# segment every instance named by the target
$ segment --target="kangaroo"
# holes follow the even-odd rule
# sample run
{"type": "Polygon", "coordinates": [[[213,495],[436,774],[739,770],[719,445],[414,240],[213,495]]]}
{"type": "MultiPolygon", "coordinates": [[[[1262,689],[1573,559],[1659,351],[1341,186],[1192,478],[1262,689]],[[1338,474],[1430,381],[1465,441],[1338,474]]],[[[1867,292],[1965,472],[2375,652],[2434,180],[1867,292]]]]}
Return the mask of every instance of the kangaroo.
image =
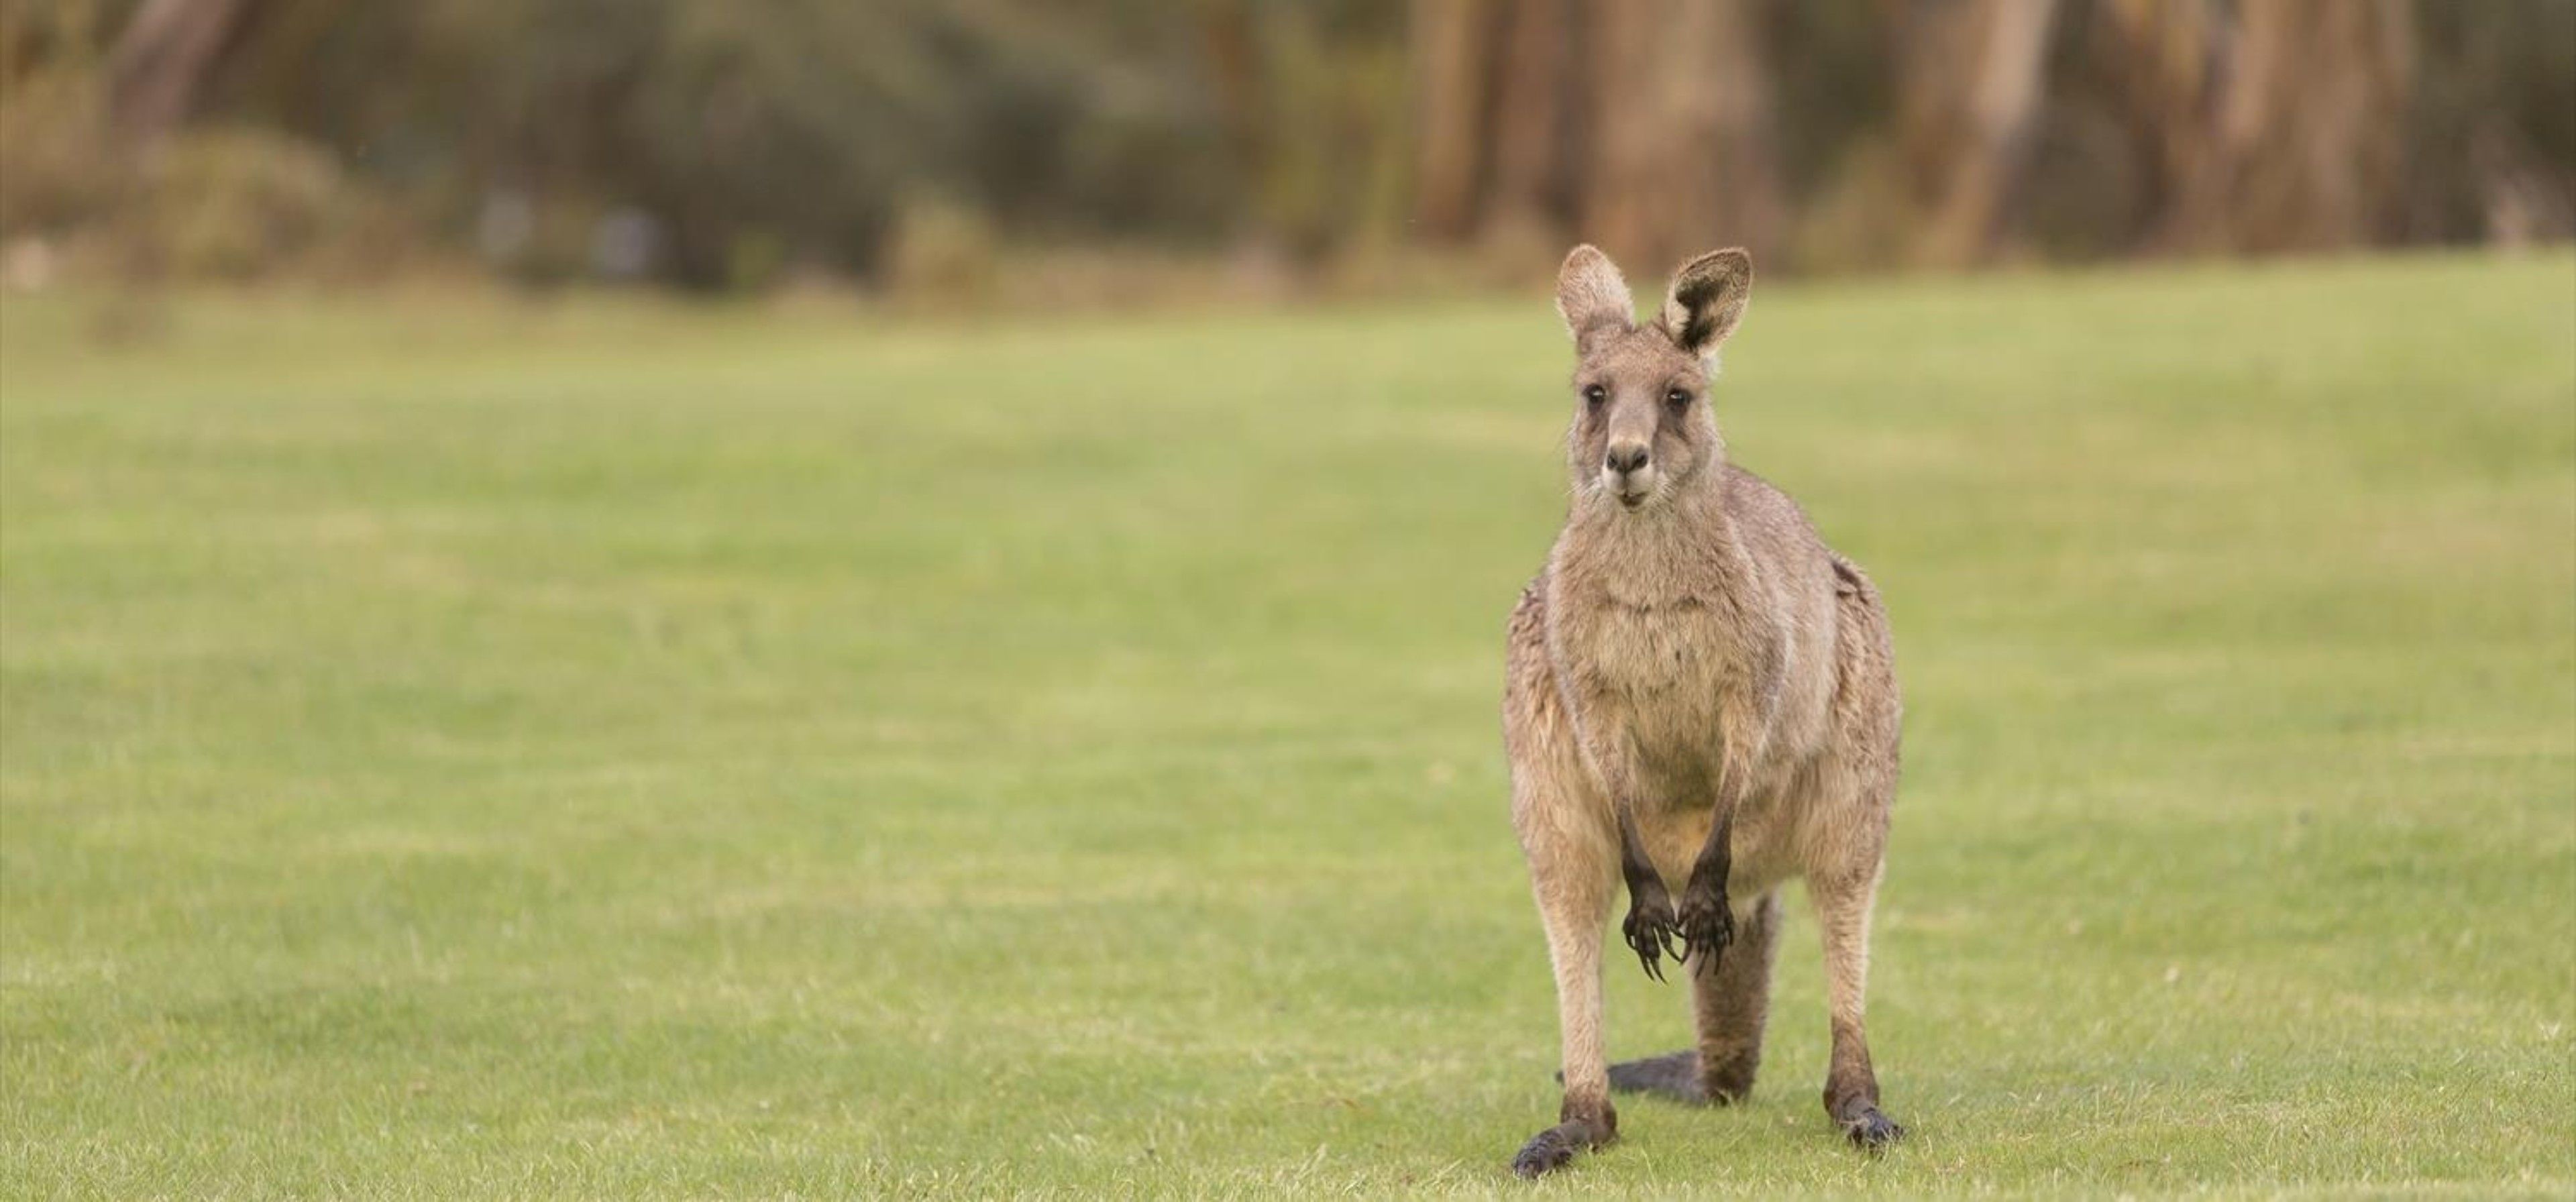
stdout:
{"type": "Polygon", "coordinates": [[[1875,586],[1853,563],[1827,547],[1794,501],[1730,461],[1708,398],[1719,350],[1745,313],[1754,271],[1743,249],[1718,250],[1682,265],[1656,320],[1639,325],[1620,270],[1597,248],[1577,246],[1561,266],[1556,303],[1576,347],[1573,414],[1565,443],[1572,493],[1568,515],[1541,574],[1523,591],[1508,621],[1504,722],[1515,827],[1526,856],[1556,978],[1562,1045],[1560,1122],[1531,1138],[1511,1162],[1517,1174],[1536,1177],[1616,1139],[1612,1087],[1719,1105],[1746,1097],[1759,1064],[1784,881],[1804,877],[1822,929],[1833,1050],[1822,1098],[1829,1118],[1856,1144],[1877,1148],[1903,1133],[1882,1111],[1863,1026],[1869,928],[1899,770],[1900,704],[1887,619],[1875,586]],[[1604,1065],[1601,982],[1603,939],[1616,882],[1624,880],[1630,903],[1621,931],[1650,977],[1670,955],[1693,990],[1697,1048],[1615,1066],[1604,1065]]]}

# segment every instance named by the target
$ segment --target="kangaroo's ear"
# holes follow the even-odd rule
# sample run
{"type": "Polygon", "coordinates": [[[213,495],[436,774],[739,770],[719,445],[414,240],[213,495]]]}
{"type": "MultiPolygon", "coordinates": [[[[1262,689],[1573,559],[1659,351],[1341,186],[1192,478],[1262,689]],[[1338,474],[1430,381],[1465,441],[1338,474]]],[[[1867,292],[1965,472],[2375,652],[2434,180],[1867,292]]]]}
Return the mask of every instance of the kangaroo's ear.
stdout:
{"type": "Polygon", "coordinates": [[[1737,326],[1747,306],[1753,274],[1750,256],[1744,249],[1732,248],[1707,253],[1683,265],[1674,275],[1660,321],[1679,348],[1703,358],[1711,358],[1737,326]]]}
{"type": "Polygon", "coordinates": [[[1576,246],[1561,266],[1557,292],[1557,307],[1580,352],[1603,334],[1622,332],[1634,326],[1634,304],[1627,285],[1618,268],[1605,253],[1588,244],[1576,246]]]}

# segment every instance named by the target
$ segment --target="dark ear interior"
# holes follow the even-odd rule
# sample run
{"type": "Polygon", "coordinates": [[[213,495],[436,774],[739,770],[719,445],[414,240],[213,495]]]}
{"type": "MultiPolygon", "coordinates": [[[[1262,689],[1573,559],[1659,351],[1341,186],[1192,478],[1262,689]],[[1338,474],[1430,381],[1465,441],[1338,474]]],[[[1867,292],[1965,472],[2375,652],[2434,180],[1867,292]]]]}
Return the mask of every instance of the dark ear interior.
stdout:
{"type": "Polygon", "coordinates": [[[1632,296],[1617,266],[1602,252],[1589,244],[1576,246],[1563,263],[1558,281],[1557,306],[1567,328],[1580,350],[1602,334],[1629,330],[1635,321],[1632,296]]]}
{"type": "Polygon", "coordinates": [[[1729,248],[1700,256],[1683,265],[1674,276],[1660,320],[1679,348],[1702,357],[1713,355],[1739,323],[1748,302],[1753,273],[1750,255],[1740,248],[1729,248]]]}

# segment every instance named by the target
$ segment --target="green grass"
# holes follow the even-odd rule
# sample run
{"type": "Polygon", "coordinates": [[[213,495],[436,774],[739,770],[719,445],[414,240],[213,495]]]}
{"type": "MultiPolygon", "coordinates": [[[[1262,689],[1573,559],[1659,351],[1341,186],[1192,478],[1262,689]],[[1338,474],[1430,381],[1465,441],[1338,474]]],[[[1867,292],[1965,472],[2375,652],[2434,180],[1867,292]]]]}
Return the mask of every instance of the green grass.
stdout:
{"type": "MultiPolygon", "coordinates": [[[[1794,899],[1764,1077],[1748,1109],[1624,1106],[1624,1144],[1534,1188],[1505,1175],[1511,1150],[1555,1117],[1553,996],[1506,809],[1496,712],[1502,618],[1560,517],[1567,350],[1546,299],[1267,315],[891,324],[836,312],[194,298],[156,341],[101,345],[83,299],[10,297],[0,309],[0,1195],[1484,1194],[2576,1191],[2576,261],[2565,254],[1766,289],[1733,348],[1717,402],[1739,458],[1789,488],[1890,597],[1909,702],[1908,771],[1880,917],[1870,1034],[1906,1145],[1874,1161],[1839,1144],[1817,1104],[1826,1047],[1813,923],[1794,899]]],[[[1683,991],[1613,965],[1611,1050],[1624,1057],[1685,1042],[1683,991]]]]}

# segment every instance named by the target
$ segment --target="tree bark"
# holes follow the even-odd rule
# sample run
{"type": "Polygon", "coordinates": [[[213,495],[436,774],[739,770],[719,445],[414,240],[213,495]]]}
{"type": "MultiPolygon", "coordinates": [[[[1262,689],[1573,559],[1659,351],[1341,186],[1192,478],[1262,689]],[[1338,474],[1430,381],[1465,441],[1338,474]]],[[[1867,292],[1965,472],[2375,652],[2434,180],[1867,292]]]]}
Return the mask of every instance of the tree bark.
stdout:
{"type": "Polygon", "coordinates": [[[1461,241],[1475,233],[1486,179],[1496,24],[1491,8],[1477,0],[1414,0],[1410,32],[1415,115],[1414,219],[1418,236],[1433,241],[1461,241]]]}
{"type": "Polygon", "coordinates": [[[1898,135],[1914,220],[1911,256],[1919,266],[1966,267],[1989,260],[1999,248],[2011,200],[2027,164],[2042,92],[2042,65],[2056,0],[1913,0],[1897,22],[1900,61],[1898,135]]]}
{"type": "Polygon", "coordinates": [[[1589,163],[1581,175],[1579,234],[1641,270],[1662,270],[1706,249],[1742,244],[1763,261],[1783,245],[1785,208],[1774,136],[1771,82],[1762,65],[1757,14],[1752,0],[1608,0],[1591,9],[1589,163]]]}
{"type": "Polygon", "coordinates": [[[116,37],[107,61],[111,126],[116,137],[129,151],[147,148],[188,117],[219,54],[252,10],[251,0],[146,0],[116,37]]]}
{"type": "Polygon", "coordinates": [[[1584,124],[1580,71],[1582,26],[1580,6],[1573,0],[1515,0],[1509,7],[1498,45],[1499,71],[1494,103],[1491,202],[1483,226],[1486,239],[1560,238],[1573,216],[1573,191],[1584,124]]]}
{"type": "Polygon", "coordinates": [[[2375,242],[2392,233],[2388,200],[2403,170],[2404,120],[2413,84],[2414,36],[2405,0],[2249,0],[2225,18],[2206,0],[2117,0],[2107,9],[2114,54],[2128,61],[2123,74],[2134,126],[2150,147],[2160,214],[2149,237],[2150,250],[2255,253],[2329,249],[2375,242]]]}

